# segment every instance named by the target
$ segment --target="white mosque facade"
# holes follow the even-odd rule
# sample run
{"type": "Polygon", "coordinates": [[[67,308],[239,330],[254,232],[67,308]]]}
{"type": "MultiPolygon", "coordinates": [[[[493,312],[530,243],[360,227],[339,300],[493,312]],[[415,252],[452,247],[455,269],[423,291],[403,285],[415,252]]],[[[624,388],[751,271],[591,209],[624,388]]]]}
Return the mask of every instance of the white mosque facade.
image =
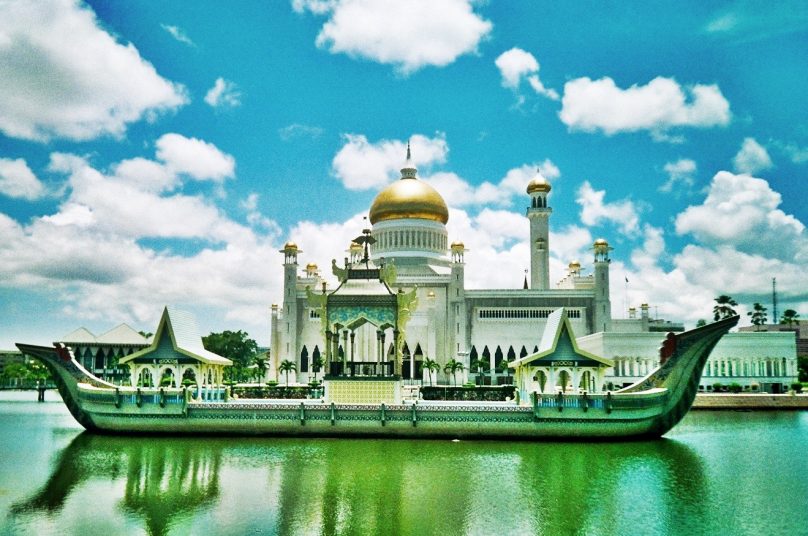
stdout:
{"type": "MultiPolygon", "coordinates": [[[[657,349],[666,331],[681,331],[683,326],[650,318],[645,303],[638,318],[612,319],[609,280],[610,250],[607,240],[597,239],[592,246],[591,268],[585,276],[579,261],[570,262],[568,274],[556,285],[550,285],[549,274],[551,207],[549,201],[551,185],[539,174],[526,185],[527,201],[526,217],[530,230],[529,284],[521,289],[468,289],[465,283],[464,243],[450,240],[446,229],[449,213],[445,201],[435,189],[419,179],[408,157],[399,179],[380,191],[369,210],[370,231],[369,260],[374,266],[395,265],[395,291],[415,292],[417,302],[402,337],[401,377],[405,380],[429,380],[429,371],[422,366],[427,359],[437,361],[440,370],[431,378],[447,383],[451,375],[443,372],[445,364],[453,359],[463,364],[462,379],[477,376],[470,369],[477,359],[488,363],[484,383],[509,383],[511,373],[503,365],[536,352],[549,316],[563,306],[576,337],[608,334],[594,343],[601,355],[615,360],[615,367],[608,372],[616,386],[640,377],[656,366],[657,349]],[[643,333],[644,348],[629,356],[619,356],[621,333],[643,333]]],[[[296,364],[295,381],[305,383],[327,372],[325,367],[315,371],[314,363],[326,358],[326,343],[318,309],[312,306],[307,291],[333,292],[319,268],[311,262],[301,269],[302,249],[289,241],[281,251],[284,255],[283,302],[271,309],[271,375],[279,379],[278,364],[287,359],[296,364]]],[[[331,348],[347,361],[373,363],[391,360],[395,354],[393,327],[366,322],[335,332],[331,348]]],[[[362,262],[363,245],[352,243],[344,264],[345,269],[362,262]]],[[[790,358],[779,372],[796,373],[796,359],[787,348],[777,356],[790,358]]]]}

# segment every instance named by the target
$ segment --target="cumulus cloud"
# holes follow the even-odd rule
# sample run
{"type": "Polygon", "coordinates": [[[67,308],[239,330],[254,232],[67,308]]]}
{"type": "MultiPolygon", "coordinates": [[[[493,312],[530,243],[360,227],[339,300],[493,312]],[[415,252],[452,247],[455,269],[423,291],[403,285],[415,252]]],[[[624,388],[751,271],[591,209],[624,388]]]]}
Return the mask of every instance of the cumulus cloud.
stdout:
{"type": "Polygon", "coordinates": [[[547,180],[554,180],[560,177],[560,170],[549,158],[538,164],[526,164],[510,169],[498,183],[487,181],[473,185],[455,173],[449,172],[438,172],[422,176],[423,180],[433,186],[445,199],[450,200],[454,206],[483,205],[487,204],[500,205],[511,205],[514,196],[526,196],[526,187],[529,181],[535,177],[538,170],[547,180]]]}
{"type": "Polygon", "coordinates": [[[522,81],[526,80],[533,90],[538,94],[554,100],[559,100],[559,95],[555,90],[546,88],[540,79],[538,74],[540,66],[535,57],[530,53],[515,47],[503,53],[495,60],[495,64],[499,70],[502,78],[502,85],[515,91],[519,90],[522,81]]]}
{"type": "Polygon", "coordinates": [[[194,42],[192,41],[182,29],[177,26],[165,24],[161,24],[161,27],[167,32],[176,40],[179,42],[189,46],[195,46],[194,42]]]}
{"type": "Polygon", "coordinates": [[[678,192],[682,189],[689,191],[694,183],[694,175],[697,170],[697,163],[691,159],[680,159],[674,162],[665,163],[664,170],[668,175],[668,180],[658,188],[660,192],[669,193],[675,190],[678,192]]]}
{"type": "Polygon", "coordinates": [[[155,323],[164,304],[173,304],[214,311],[224,321],[239,321],[239,325],[259,335],[267,333],[267,307],[272,295],[279,295],[282,281],[282,256],[278,253],[279,229],[274,222],[258,217],[258,195],[248,197],[244,202],[250,226],[233,221],[211,200],[202,195],[189,195],[181,192],[183,176],[153,179],[148,175],[165,173],[164,164],[133,158],[110,166],[111,172],[100,171],[84,158],[72,154],[53,153],[49,170],[67,174],[67,195],[56,211],[22,225],[0,212],[0,287],[47,292],[63,303],[63,313],[77,319],[102,318],[109,322],[124,321],[148,325],[155,323]],[[166,183],[179,192],[163,192],[166,183]]]}
{"type": "Polygon", "coordinates": [[[622,234],[633,235],[639,230],[639,218],[637,209],[631,200],[626,199],[609,203],[604,202],[606,190],[595,190],[587,180],[578,189],[576,201],[581,207],[580,217],[583,223],[590,226],[597,225],[603,221],[609,221],[616,225],[622,234]]]}
{"type": "Polygon", "coordinates": [[[129,123],[152,117],[157,113],[176,109],[187,102],[184,88],[161,77],[152,65],[142,58],[134,45],[120,43],[100,27],[93,12],[75,2],[51,0],[39,2],[17,1],[3,4],[3,24],[0,28],[0,95],[0,131],[11,137],[40,141],[46,141],[54,137],[75,140],[88,140],[104,135],[121,136],[129,123]]]}
{"type": "MultiPolygon", "coordinates": [[[[351,190],[361,190],[378,188],[399,177],[399,171],[404,165],[406,154],[406,142],[399,140],[388,140],[384,139],[374,143],[369,142],[366,136],[358,134],[346,134],[342,136],[345,143],[332,160],[332,173],[342,182],[345,187],[351,190]]],[[[434,164],[445,162],[448,151],[444,133],[438,133],[432,138],[417,134],[410,137],[412,161],[416,167],[428,167],[434,164]]]]}
{"type": "Polygon", "coordinates": [[[733,163],[734,167],[737,172],[749,174],[751,175],[769,169],[773,166],[771,159],[765,147],[761,145],[752,137],[745,138],[739,151],[733,159],[733,163]]]}
{"type": "Polygon", "coordinates": [[[666,135],[668,130],[681,127],[692,127],[703,128],[728,125],[731,117],[729,103],[724,97],[717,85],[706,85],[698,84],[684,88],[671,78],[657,77],[644,86],[634,85],[626,89],[620,89],[610,77],[595,80],[585,77],[572,80],[565,84],[561,110],[558,117],[572,130],[591,132],[601,131],[607,135],[645,130],[655,134],[655,140],[677,140],[666,135]]]}
{"type": "Polygon", "coordinates": [[[808,244],[805,239],[805,225],[792,215],[786,214],[778,208],[782,201],[781,195],[773,190],[767,181],[744,174],[736,175],[725,170],[714,175],[706,198],[701,205],[690,206],[677,216],[675,221],[676,231],[680,235],[691,234],[706,245],[730,245],[742,252],[765,255],[772,258],[787,260],[799,259],[808,260],[808,244]]]}
{"type": "Polygon", "coordinates": [[[215,145],[196,138],[190,138],[174,133],[168,133],[159,138],[156,143],[156,152],[157,158],[163,161],[168,170],[174,173],[185,174],[197,180],[210,180],[220,182],[235,175],[235,160],[232,156],[222,152],[215,145]]]}
{"type": "Polygon", "coordinates": [[[316,126],[294,123],[278,130],[278,134],[283,141],[289,141],[298,138],[304,138],[317,139],[324,133],[324,128],[316,126]]]}
{"type": "Polygon", "coordinates": [[[28,166],[26,161],[22,158],[16,159],[0,158],[0,193],[9,197],[31,200],[37,199],[44,195],[45,189],[43,185],[28,166]]]}
{"type": "Polygon", "coordinates": [[[235,107],[241,105],[241,94],[236,84],[220,77],[215,80],[214,86],[209,89],[204,98],[205,102],[214,108],[235,107]]]}
{"type": "Polygon", "coordinates": [[[293,9],[300,13],[308,11],[316,15],[328,17],[316,39],[317,46],[326,49],[333,54],[343,53],[353,57],[394,65],[398,72],[406,75],[428,66],[443,67],[453,62],[461,55],[475,52],[479,43],[491,30],[492,24],[475,13],[470,0],[444,0],[438,3],[427,0],[413,0],[406,2],[395,0],[292,0],[293,9]]]}

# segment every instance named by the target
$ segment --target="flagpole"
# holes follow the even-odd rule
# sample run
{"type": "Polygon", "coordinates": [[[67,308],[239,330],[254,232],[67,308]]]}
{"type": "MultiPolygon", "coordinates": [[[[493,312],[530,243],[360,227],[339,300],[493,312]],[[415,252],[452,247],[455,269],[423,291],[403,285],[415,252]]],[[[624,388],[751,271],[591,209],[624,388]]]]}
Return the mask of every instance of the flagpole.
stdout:
{"type": "Polygon", "coordinates": [[[627,315],[623,318],[628,318],[628,283],[629,281],[627,277],[624,273],[625,284],[624,299],[624,314],[627,315]]]}

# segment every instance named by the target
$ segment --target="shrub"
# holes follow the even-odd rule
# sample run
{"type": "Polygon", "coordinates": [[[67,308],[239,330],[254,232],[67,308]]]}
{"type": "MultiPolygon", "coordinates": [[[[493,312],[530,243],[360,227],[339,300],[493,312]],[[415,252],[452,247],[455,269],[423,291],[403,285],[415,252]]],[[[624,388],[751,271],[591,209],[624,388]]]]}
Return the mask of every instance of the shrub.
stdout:
{"type": "Polygon", "coordinates": [[[795,382],[791,384],[791,389],[797,393],[801,393],[803,389],[802,383],[798,382],[795,382]]]}
{"type": "Polygon", "coordinates": [[[721,392],[724,390],[722,384],[718,382],[717,382],[712,385],[714,393],[715,392],[721,392]]]}
{"type": "Polygon", "coordinates": [[[731,383],[728,387],[729,392],[734,393],[740,393],[742,390],[742,386],[736,383],[731,383]]]}

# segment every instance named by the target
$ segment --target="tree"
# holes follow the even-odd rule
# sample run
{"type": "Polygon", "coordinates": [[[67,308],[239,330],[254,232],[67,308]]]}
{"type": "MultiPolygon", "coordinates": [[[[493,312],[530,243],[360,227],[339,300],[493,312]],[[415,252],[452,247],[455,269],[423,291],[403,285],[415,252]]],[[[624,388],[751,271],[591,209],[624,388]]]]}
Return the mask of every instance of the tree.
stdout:
{"type": "Polygon", "coordinates": [[[286,379],[286,385],[289,386],[289,372],[297,371],[296,365],[293,361],[287,360],[283,360],[279,366],[279,372],[285,373],[286,379]]]}
{"type": "Polygon", "coordinates": [[[322,357],[318,355],[312,359],[311,365],[314,373],[314,380],[317,381],[317,373],[321,370],[325,363],[322,357]]]}
{"type": "Polygon", "coordinates": [[[266,354],[261,354],[261,357],[256,357],[255,360],[256,370],[259,377],[259,381],[263,381],[266,372],[268,368],[268,364],[269,360],[266,356],[266,354]]]}
{"type": "Polygon", "coordinates": [[[141,330],[137,332],[146,339],[150,338],[153,334],[152,332],[148,332],[141,330]]]}
{"type": "Polygon", "coordinates": [[[791,309],[786,309],[783,313],[779,321],[780,324],[786,325],[790,325],[799,324],[799,320],[798,319],[800,315],[795,310],[791,309]]]}
{"type": "Polygon", "coordinates": [[[477,374],[477,381],[478,385],[482,385],[482,374],[489,370],[490,363],[485,359],[474,359],[470,364],[470,370],[476,370],[477,374]]]}
{"type": "Polygon", "coordinates": [[[424,359],[422,367],[428,371],[429,380],[430,382],[430,387],[432,384],[432,376],[433,372],[437,372],[440,371],[440,365],[436,361],[428,357],[424,359]]]}
{"type": "Polygon", "coordinates": [[[457,385],[456,378],[456,373],[465,369],[464,365],[460,362],[459,362],[454,359],[450,359],[444,367],[444,372],[448,374],[452,374],[453,379],[455,385],[457,385]]]}
{"type": "Polygon", "coordinates": [[[747,312],[747,315],[751,317],[751,321],[753,325],[757,326],[756,331],[758,331],[760,326],[766,324],[767,320],[767,308],[761,304],[756,301],[753,305],[753,311],[747,312]]]}
{"type": "Polygon", "coordinates": [[[696,327],[702,327],[706,325],[707,323],[708,322],[704,319],[699,319],[696,324],[696,327]]]}
{"type": "Polygon", "coordinates": [[[241,381],[247,376],[246,369],[254,360],[258,352],[258,347],[256,341],[249,338],[248,334],[240,330],[235,332],[227,330],[220,333],[212,333],[202,338],[203,345],[207,350],[224,357],[233,361],[233,366],[227,369],[228,374],[232,380],[241,381]]]}
{"type": "Polygon", "coordinates": [[[734,316],[738,313],[732,308],[738,305],[738,303],[728,295],[721,295],[715,299],[716,304],[713,309],[714,319],[716,321],[734,316]]]}
{"type": "Polygon", "coordinates": [[[511,369],[509,366],[509,362],[505,360],[503,360],[500,364],[498,368],[498,372],[505,372],[507,376],[509,382],[510,384],[510,373],[511,369]]]}

